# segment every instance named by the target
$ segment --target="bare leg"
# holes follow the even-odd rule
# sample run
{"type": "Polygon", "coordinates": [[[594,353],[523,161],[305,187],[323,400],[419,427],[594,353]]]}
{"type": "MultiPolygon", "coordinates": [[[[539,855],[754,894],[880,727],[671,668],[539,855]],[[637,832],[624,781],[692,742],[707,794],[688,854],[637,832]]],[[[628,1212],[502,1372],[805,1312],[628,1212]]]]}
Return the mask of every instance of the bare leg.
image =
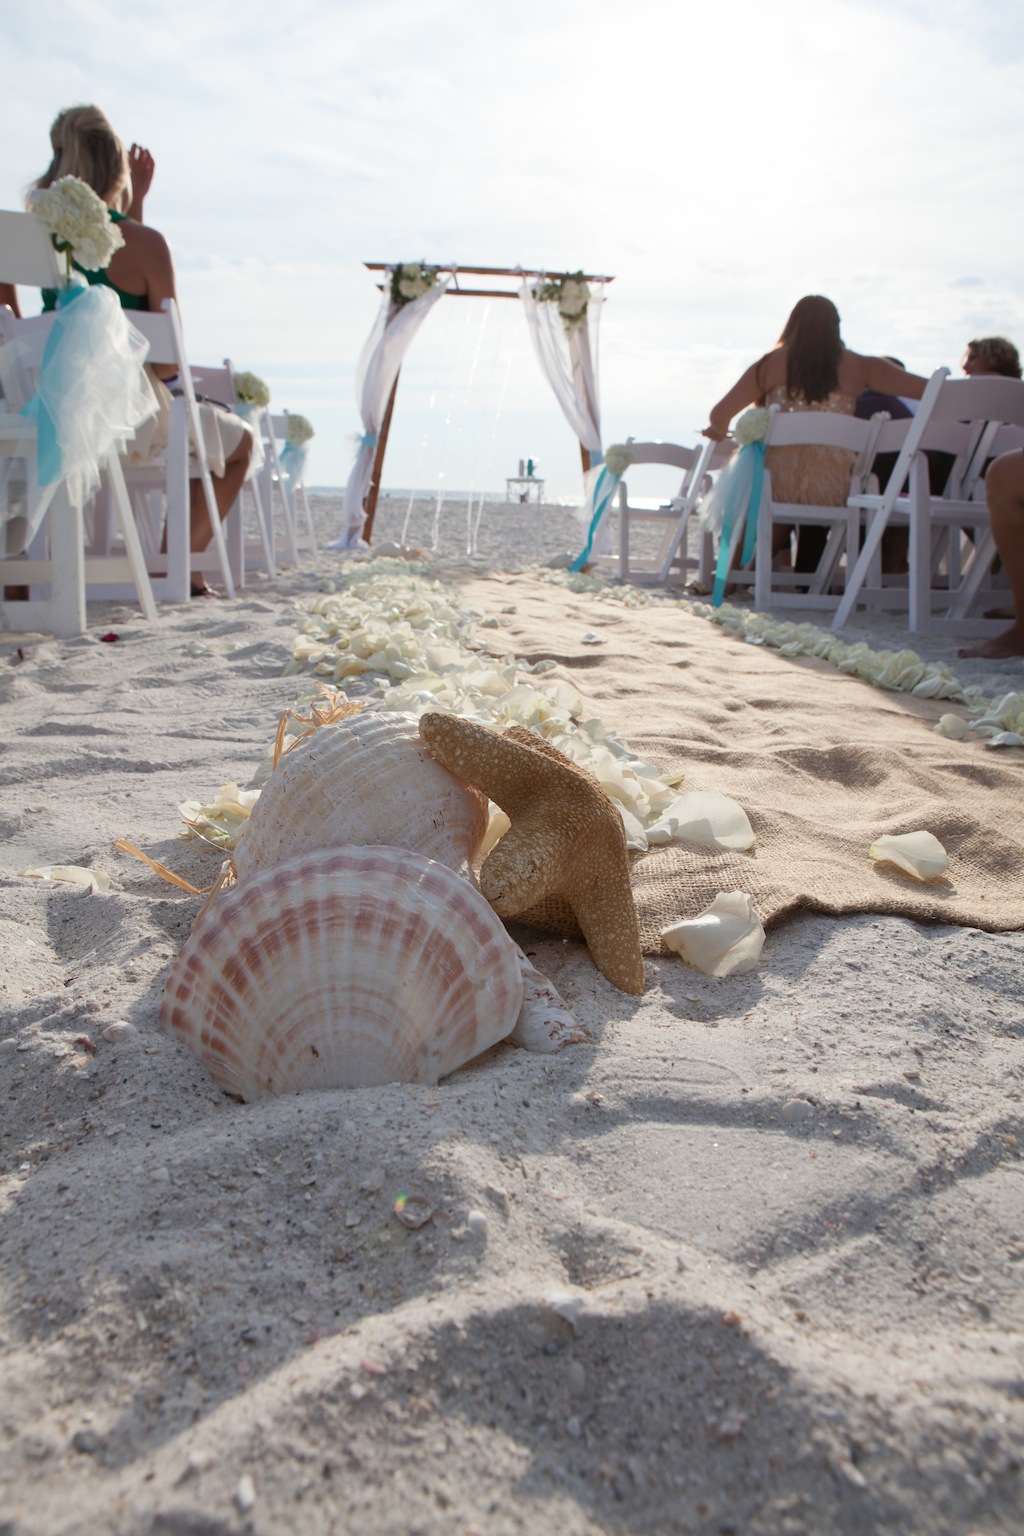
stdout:
{"type": "MultiPolygon", "coordinates": [[[[234,503],[244,482],[253,451],[254,441],[252,434],[247,431],[225,462],[225,475],[213,477],[214,496],[221,520],[225,519],[234,503]]],[[[214,537],[201,480],[190,481],[190,544],[193,552],[203,552],[214,537]]]]}
{"type": "Polygon", "coordinates": [[[1010,584],[1016,616],[1014,623],[1008,630],[990,640],[959,650],[959,656],[998,659],[1024,655],[1024,450],[1015,450],[998,458],[989,466],[985,480],[986,496],[993,536],[1010,584]]]}

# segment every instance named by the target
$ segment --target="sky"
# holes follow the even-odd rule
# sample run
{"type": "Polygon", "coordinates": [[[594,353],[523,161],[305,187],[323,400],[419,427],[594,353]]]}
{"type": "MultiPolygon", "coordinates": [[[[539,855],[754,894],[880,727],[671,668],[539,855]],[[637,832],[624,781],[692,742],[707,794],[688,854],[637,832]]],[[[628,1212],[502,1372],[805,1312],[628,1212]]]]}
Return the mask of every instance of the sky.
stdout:
{"type": "MultiPolygon", "coordinates": [[[[354,397],[355,365],[380,301],[365,260],[493,265],[614,274],[602,312],[599,363],[604,444],[634,436],[694,443],[713,403],[776,338],[800,295],[824,292],[838,305],[848,346],[898,356],[915,372],[958,366],[968,338],[1004,333],[1024,348],[1024,3],[1010,0],[733,0],[727,9],[687,0],[564,0],[556,7],[538,0],[289,0],[288,5],[106,0],[3,0],[4,93],[0,105],[0,206],[14,209],[49,159],[48,126],[59,109],[90,100],[102,106],[124,139],[149,146],[157,165],[145,217],[170,240],[189,354],[195,364],[231,360],[268,381],[275,406],[306,414],[316,429],[307,472],[311,485],[343,485],[361,426],[354,397]]],[[[383,477],[385,488],[497,491],[532,456],[553,500],[580,492],[579,448],[534,357],[518,302],[444,298],[431,312],[404,360],[383,477]]]]}

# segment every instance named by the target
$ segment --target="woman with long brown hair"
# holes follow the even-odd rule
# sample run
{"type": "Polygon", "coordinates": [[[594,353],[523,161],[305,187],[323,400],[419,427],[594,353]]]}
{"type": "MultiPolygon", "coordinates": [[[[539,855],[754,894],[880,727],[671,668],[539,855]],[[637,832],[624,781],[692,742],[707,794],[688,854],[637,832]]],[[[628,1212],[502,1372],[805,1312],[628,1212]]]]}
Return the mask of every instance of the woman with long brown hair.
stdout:
{"type": "MultiPolygon", "coordinates": [[[[776,346],[750,366],[711,411],[704,435],[718,441],[727,436],[731,420],[748,406],[778,406],[783,411],[824,411],[853,415],[857,399],[864,390],[917,399],[923,394],[927,379],[908,373],[884,358],[856,354],[843,344],[837,307],[822,295],[804,296],[791,311],[776,346]]],[[[771,474],[774,500],[801,505],[843,506],[849,491],[851,456],[846,450],[813,446],[768,448],[764,461],[771,474]]],[[[794,569],[813,573],[823,552],[827,530],[814,524],[800,528],[794,569]]],[[[774,530],[775,554],[788,545],[793,527],[779,524],[774,530]]]]}

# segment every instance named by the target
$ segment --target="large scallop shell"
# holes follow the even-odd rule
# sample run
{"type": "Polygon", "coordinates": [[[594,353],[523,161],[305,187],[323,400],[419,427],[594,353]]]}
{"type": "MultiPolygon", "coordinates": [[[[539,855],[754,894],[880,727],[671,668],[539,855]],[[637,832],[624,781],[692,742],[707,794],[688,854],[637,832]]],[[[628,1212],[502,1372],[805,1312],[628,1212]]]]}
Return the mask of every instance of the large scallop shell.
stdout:
{"type": "Polygon", "coordinates": [[[251,876],[220,897],[196,922],[168,977],[161,1013],[161,1024],[199,1056],[221,1088],[248,1101],[270,1094],[407,1081],[432,1084],[508,1035],[515,1025],[524,993],[517,949],[487,902],[466,879],[435,861],[392,847],[345,847],[304,854],[251,876]]]}
{"type": "Polygon", "coordinates": [[[437,763],[422,744],[415,715],[367,712],[338,723],[321,726],[284,755],[264,786],[234,855],[239,880],[307,850],[346,845],[383,844],[408,849],[465,874],[487,828],[488,798],[437,763]]]}

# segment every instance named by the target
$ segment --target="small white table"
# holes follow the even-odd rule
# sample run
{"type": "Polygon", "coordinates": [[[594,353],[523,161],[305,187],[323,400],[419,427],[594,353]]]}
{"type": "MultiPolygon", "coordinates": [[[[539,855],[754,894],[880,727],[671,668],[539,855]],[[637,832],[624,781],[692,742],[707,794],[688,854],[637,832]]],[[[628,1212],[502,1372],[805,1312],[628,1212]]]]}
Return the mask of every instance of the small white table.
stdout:
{"type": "Polygon", "coordinates": [[[532,476],[506,477],[506,502],[532,503],[539,504],[543,503],[544,481],[532,476]]]}

